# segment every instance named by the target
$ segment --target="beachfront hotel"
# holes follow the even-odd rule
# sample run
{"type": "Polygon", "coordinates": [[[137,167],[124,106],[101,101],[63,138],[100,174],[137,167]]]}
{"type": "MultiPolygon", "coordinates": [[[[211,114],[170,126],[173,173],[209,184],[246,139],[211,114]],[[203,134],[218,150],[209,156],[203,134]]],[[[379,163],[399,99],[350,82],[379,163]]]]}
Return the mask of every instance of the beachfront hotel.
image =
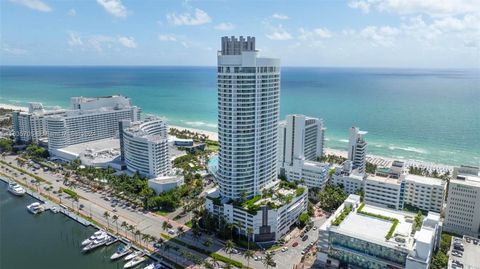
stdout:
{"type": "Polygon", "coordinates": [[[140,119],[140,110],[137,106],[132,106],[129,98],[118,95],[113,96],[97,97],[94,98],[76,97],[71,97],[72,110],[68,110],[63,114],[46,117],[48,137],[48,147],[50,154],[62,156],[66,154],[58,151],[64,148],[73,145],[104,139],[111,138],[118,136],[118,121],[125,120],[136,121],[140,119]]]}
{"type": "Polygon", "coordinates": [[[403,173],[400,167],[401,162],[395,161],[391,168],[378,168],[375,175],[368,175],[364,181],[364,198],[366,203],[369,204],[400,210],[405,208],[418,209],[425,211],[435,212],[439,213],[442,212],[446,191],[446,181],[440,179],[403,173]]]}
{"type": "Polygon", "coordinates": [[[464,166],[454,168],[452,178],[449,182],[449,186],[447,202],[447,206],[445,212],[445,229],[446,231],[461,235],[468,235],[474,237],[480,237],[480,170],[478,167],[464,166]]]}
{"type": "Polygon", "coordinates": [[[128,170],[135,173],[136,172],[150,178],[167,175],[171,169],[169,154],[168,133],[168,129],[167,125],[162,119],[154,117],[148,117],[142,121],[133,122],[125,121],[120,121],[120,143],[122,159],[125,163],[128,170]]]}
{"type": "Polygon", "coordinates": [[[150,116],[140,121],[132,122],[125,120],[119,122],[119,139],[121,155],[121,163],[125,165],[128,171],[139,174],[148,178],[148,185],[157,193],[164,192],[183,184],[184,180],[183,176],[178,176],[173,173],[170,160],[168,134],[168,127],[165,121],[156,117],[150,116]]]}
{"type": "Polygon", "coordinates": [[[342,165],[342,166],[336,166],[333,174],[331,178],[331,183],[337,186],[341,186],[347,194],[353,194],[363,189],[364,187],[364,181],[367,174],[358,172],[358,169],[352,169],[352,163],[350,160],[346,160],[342,165]]]}
{"type": "Polygon", "coordinates": [[[218,53],[218,109],[219,153],[217,176],[218,188],[211,189],[207,194],[205,205],[206,210],[215,216],[224,218],[227,222],[236,224],[242,234],[246,234],[249,229],[253,230],[252,239],[258,242],[272,242],[281,238],[297,221],[299,215],[307,209],[307,188],[303,186],[286,186],[277,179],[277,155],[280,85],[280,59],[262,58],[258,57],[254,37],[223,37],[221,41],[221,49],[218,53]]]}
{"type": "Polygon", "coordinates": [[[24,144],[32,142],[37,143],[42,142],[47,139],[47,127],[46,118],[50,116],[65,114],[65,110],[61,109],[53,110],[45,110],[42,104],[37,102],[29,102],[28,105],[28,111],[14,111],[12,114],[12,122],[15,142],[24,144]]]}
{"type": "Polygon", "coordinates": [[[279,123],[278,134],[279,137],[278,142],[278,174],[289,181],[303,181],[306,186],[310,188],[323,188],[326,184],[328,180],[328,174],[330,167],[328,163],[317,162],[317,159],[323,155],[324,143],[324,134],[325,130],[322,119],[307,117],[304,115],[295,114],[293,115],[287,115],[286,120],[279,123]]]}
{"type": "Polygon", "coordinates": [[[361,203],[360,196],[351,194],[347,199],[329,218],[319,229],[319,238],[317,242],[317,261],[325,268],[337,268],[342,264],[363,268],[375,268],[428,269],[434,252],[438,248],[442,227],[439,214],[430,212],[422,221],[420,229],[416,228],[414,221],[415,215],[407,212],[383,208],[361,203]]]}
{"type": "Polygon", "coordinates": [[[349,139],[348,158],[352,163],[353,169],[357,169],[360,174],[366,173],[366,163],[367,147],[367,143],[363,137],[369,132],[362,131],[357,127],[351,127],[349,131],[350,132],[349,139]]]}

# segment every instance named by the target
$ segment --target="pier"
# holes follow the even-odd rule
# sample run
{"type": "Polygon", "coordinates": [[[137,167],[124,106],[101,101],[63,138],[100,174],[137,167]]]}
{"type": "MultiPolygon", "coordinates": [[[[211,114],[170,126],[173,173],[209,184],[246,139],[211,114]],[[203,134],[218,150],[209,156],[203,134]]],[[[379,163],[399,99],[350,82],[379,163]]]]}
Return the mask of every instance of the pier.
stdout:
{"type": "MultiPolygon", "coordinates": [[[[61,213],[73,220],[81,224],[86,227],[93,227],[98,230],[104,230],[103,228],[81,216],[77,214],[69,207],[63,204],[58,204],[50,200],[36,192],[25,186],[23,182],[9,178],[3,175],[0,175],[0,180],[8,184],[12,181],[14,181],[18,183],[24,187],[26,191],[26,194],[40,202],[43,203],[44,211],[49,210],[53,213],[61,213]]],[[[147,259],[156,263],[161,263],[164,268],[172,269],[176,268],[176,267],[168,263],[163,259],[158,257],[154,252],[152,253],[149,251],[132,244],[132,251],[141,251],[143,255],[141,256],[147,256],[147,259]]],[[[116,235],[109,232],[108,231],[108,235],[113,239],[108,241],[102,246],[108,246],[113,244],[119,242],[126,245],[131,243],[128,239],[123,237],[120,235],[116,235]]]]}

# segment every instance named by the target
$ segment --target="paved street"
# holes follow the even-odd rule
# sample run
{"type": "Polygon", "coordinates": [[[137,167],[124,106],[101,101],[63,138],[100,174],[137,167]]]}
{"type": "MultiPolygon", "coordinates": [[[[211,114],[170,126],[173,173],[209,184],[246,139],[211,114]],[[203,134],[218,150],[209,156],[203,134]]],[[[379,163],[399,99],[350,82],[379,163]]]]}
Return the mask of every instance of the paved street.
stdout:
{"type": "MultiPolygon", "coordinates": [[[[222,243],[218,240],[214,240],[213,245],[207,248],[203,243],[209,238],[204,235],[200,239],[194,238],[188,227],[176,221],[160,215],[148,212],[144,212],[127,207],[119,205],[115,207],[116,212],[113,212],[111,201],[105,201],[105,193],[95,193],[85,187],[78,186],[73,189],[82,197],[78,203],[72,203],[72,199],[67,198],[67,194],[63,193],[60,198],[63,204],[76,209],[83,204],[83,214],[91,217],[106,226],[108,221],[104,217],[104,212],[108,211],[111,216],[116,215],[120,218],[115,224],[110,216],[108,224],[112,230],[117,230],[117,225],[119,233],[131,237],[130,233],[126,234],[120,223],[124,221],[134,226],[143,233],[160,238],[162,233],[166,234],[169,232],[162,229],[162,225],[164,221],[168,221],[173,226],[173,230],[177,231],[177,227],[182,226],[186,232],[182,236],[178,238],[188,244],[212,251],[227,257],[230,257],[223,249],[222,243]]],[[[279,249],[274,256],[278,268],[293,268],[294,265],[299,263],[302,257],[301,252],[307,245],[316,240],[317,236],[317,232],[312,229],[306,234],[310,237],[306,241],[302,241],[299,237],[299,232],[294,232],[289,242],[285,244],[288,248],[287,252],[283,252],[279,249]],[[300,243],[297,247],[291,247],[294,242],[300,243]]],[[[57,175],[51,172],[45,172],[39,169],[35,171],[37,175],[51,183],[54,191],[61,187],[65,188],[62,175],[57,175]]],[[[22,174],[0,163],[1,171],[24,182],[30,183],[33,178],[22,174]],[[6,168],[12,170],[7,173],[6,168]],[[28,179],[25,182],[24,177],[28,179]]],[[[173,250],[169,250],[168,253],[160,253],[185,266],[194,266],[192,262],[186,260],[173,250]]],[[[242,255],[242,250],[240,253],[231,255],[231,258],[239,261],[247,265],[247,261],[242,255]]],[[[263,268],[265,267],[261,261],[255,261],[251,258],[250,263],[250,268],[263,268]]],[[[5,156],[4,161],[14,166],[18,166],[15,160],[15,156],[5,156]]],[[[201,254],[176,244],[178,248],[182,248],[199,257],[205,259],[206,255],[201,254]]],[[[325,217],[314,219],[315,226],[319,226],[325,221],[325,217]]],[[[48,185],[44,183],[39,186],[45,194],[47,192],[43,189],[48,185]]],[[[262,253],[258,252],[254,256],[264,256],[262,253]]],[[[23,167],[21,168],[33,173],[29,168],[23,167]]],[[[53,195],[52,191],[47,193],[53,195]]]]}

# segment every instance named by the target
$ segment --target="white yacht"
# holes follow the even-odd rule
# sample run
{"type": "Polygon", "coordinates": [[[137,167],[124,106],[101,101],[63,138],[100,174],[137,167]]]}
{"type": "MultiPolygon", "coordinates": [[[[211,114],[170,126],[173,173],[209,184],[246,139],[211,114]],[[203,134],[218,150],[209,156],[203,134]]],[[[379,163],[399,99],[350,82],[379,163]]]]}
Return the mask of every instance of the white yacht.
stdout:
{"type": "Polygon", "coordinates": [[[131,247],[131,245],[121,245],[117,250],[110,258],[112,260],[114,260],[124,256],[132,252],[131,247]]]}
{"type": "Polygon", "coordinates": [[[24,188],[20,185],[18,183],[12,182],[13,183],[9,183],[8,190],[10,192],[15,195],[19,196],[23,196],[26,192],[25,188],[24,188]]]}
{"type": "Polygon", "coordinates": [[[128,262],[124,265],[124,268],[130,268],[134,267],[139,264],[145,261],[146,259],[146,258],[142,256],[138,256],[134,258],[128,262]]]}
{"type": "Polygon", "coordinates": [[[83,248],[82,251],[86,252],[92,250],[96,248],[104,245],[110,237],[109,235],[106,235],[106,237],[104,237],[93,240],[93,242],[92,242],[83,248]]]}
{"type": "Polygon", "coordinates": [[[43,212],[44,210],[44,208],[42,204],[38,202],[35,202],[27,206],[27,210],[31,213],[33,214],[37,214],[43,212]]]}
{"type": "Polygon", "coordinates": [[[104,231],[100,230],[98,231],[97,231],[91,236],[83,241],[82,241],[81,245],[84,246],[88,245],[94,241],[94,240],[99,239],[105,238],[107,235],[108,234],[104,231]]]}
{"type": "Polygon", "coordinates": [[[132,259],[140,255],[142,255],[142,251],[135,251],[137,252],[133,252],[126,256],[124,260],[127,261],[132,259]]]}
{"type": "Polygon", "coordinates": [[[162,265],[159,263],[152,263],[143,268],[144,269],[158,269],[162,268],[162,265]]]}

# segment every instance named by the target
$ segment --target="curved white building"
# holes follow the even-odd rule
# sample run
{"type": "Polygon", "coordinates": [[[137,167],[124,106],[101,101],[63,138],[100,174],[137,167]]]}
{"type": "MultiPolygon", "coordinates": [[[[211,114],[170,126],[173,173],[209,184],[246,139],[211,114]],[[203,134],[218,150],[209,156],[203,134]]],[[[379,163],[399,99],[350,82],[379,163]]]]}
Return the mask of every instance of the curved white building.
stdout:
{"type": "Polygon", "coordinates": [[[255,37],[242,38],[222,37],[222,49],[218,54],[218,126],[220,147],[219,152],[219,161],[218,180],[221,196],[237,200],[244,193],[249,197],[260,194],[262,189],[268,186],[277,179],[277,150],[279,107],[280,81],[280,59],[258,58],[255,48],[255,37]]]}
{"type": "Polygon", "coordinates": [[[158,177],[167,175],[170,171],[171,167],[169,155],[167,124],[163,120],[156,118],[148,118],[143,121],[130,123],[127,121],[120,122],[122,131],[120,137],[120,142],[123,160],[124,160],[128,170],[139,173],[150,178],[158,177]]]}

